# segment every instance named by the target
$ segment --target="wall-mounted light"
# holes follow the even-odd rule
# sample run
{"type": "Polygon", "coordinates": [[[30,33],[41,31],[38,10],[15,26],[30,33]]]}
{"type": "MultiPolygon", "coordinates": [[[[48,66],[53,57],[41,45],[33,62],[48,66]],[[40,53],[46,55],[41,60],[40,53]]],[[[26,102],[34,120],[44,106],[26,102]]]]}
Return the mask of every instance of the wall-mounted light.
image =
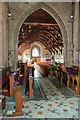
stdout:
{"type": "Polygon", "coordinates": [[[73,19],[74,18],[74,14],[72,14],[74,13],[70,14],[70,18],[73,19]]]}
{"type": "Polygon", "coordinates": [[[8,12],[8,19],[12,18],[10,19],[13,20],[14,20],[14,15],[13,17],[11,12],[8,12]],[[12,17],[11,18],[11,16],[12,16],[12,17]]]}
{"type": "Polygon", "coordinates": [[[12,16],[12,13],[10,12],[8,12],[8,17],[12,16]]]}
{"type": "Polygon", "coordinates": [[[72,22],[74,20],[72,19],[71,19],[67,22],[72,22]]]}
{"type": "Polygon", "coordinates": [[[70,20],[67,22],[73,22],[74,18],[74,13],[70,14],[69,18],[70,16],[70,20]]]}
{"type": "Polygon", "coordinates": [[[10,18],[13,20],[14,20],[14,17],[10,18]]]}

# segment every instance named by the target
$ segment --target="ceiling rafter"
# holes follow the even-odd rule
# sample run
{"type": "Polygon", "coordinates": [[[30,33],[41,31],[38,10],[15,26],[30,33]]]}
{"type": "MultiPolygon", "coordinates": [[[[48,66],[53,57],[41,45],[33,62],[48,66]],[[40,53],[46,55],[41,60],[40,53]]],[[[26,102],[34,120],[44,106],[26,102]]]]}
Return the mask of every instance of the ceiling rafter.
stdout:
{"type": "MultiPolygon", "coordinates": [[[[38,41],[42,43],[46,48],[47,50],[51,51],[51,55],[53,51],[54,55],[55,53],[51,48],[47,47],[46,43],[45,45],[43,41],[40,41],[42,40],[37,38],[36,42],[37,41],[38,41]]],[[[30,44],[36,41],[34,40],[35,41],[31,41],[30,44]]]]}
{"type": "MultiPolygon", "coordinates": [[[[56,45],[54,45],[50,47],[56,46],[54,47],[57,47],[61,52],[61,49],[56,45]]],[[[37,36],[34,36],[35,42],[37,37],[37,36]]],[[[33,36],[30,40],[31,42],[33,40],[33,36]]],[[[39,39],[39,37],[43,39],[43,37],[39,36],[38,37],[39,39]]],[[[44,42],[47,40],[44,38],[46,40],[44,42]]],[[[48,45],[48,44],[47,43],[47,45],[48,45]]]]}
{"type": "MultiPolygon", "coordinates": [[[[42,43],[47,49],[51,51],[55,54],[55,53],[50,46],[49,48],[48,45],[46,42],[43,42],[43,38],[39,38],[37,36],[36,41],[34,37],[34,40],[29,42],[29,44],[34,43],[32,42],[38,41],[42,43]]],[[[58,52],[54,47],[54,49],[58,54],[58,52]]]]}
{"type": "MultiPolygon", "coordinates": [[[[38,41],[43,44],[48,51],[51,52],[51,55],[53,51],[54,55],[56,51],[58,53],[59,50],[62,54],[63,42],[61,31],[59,27],[59,26],[56,21],[47,14],[49,13],[46,13],[48,17],[50,17],[50,19],[48,18],[46,22],[45,19],[46,21],[45,17],[42,17],[46,14],[43,15],[43,11],[45,13],[42,9],[42,14],[35,13],[34,15],[34,12],[32,16],[30,15],[32,17],[28,17],[24,22],[20,30],[19,35],[19,45],[18,43],[19,52],[22,52],[23,51],[30,46],[33,42],[38,41]],[[43,18],[44,20],[41,19],[37,17],[39,14],[39,17],[43,18]],[[36,17],[38,21],[37,22],[34,18],[36,17]]],[[[37,11],[40,12],[41,12],[41,10],[37,11]]]]}
{"type": "MultiPolygon", "coordinates": [[[[47,48],[47,44],[43,42],[40,38],[37,38],[36,41],[38,41],[42,43],[51,54],[52,54],[52,51],[55,55],[55,53],[51,48],[47,48]]],[[[27,48],[26,43],[25,45],[24,43],[22,48],[25,50],[27,48]],[[25,46],[26,46],[26,47],[25,48],[25,46]]],[[[33,42],[32,40],[29,44],[29,45],[34,42],[35,42],[35,38],[33,42]]]]}
{"type": "Polygon", "coordinates": [[[32,36],[34,34],[39,34],[37,33],[42,32],[43,33],[44,32],[49,35],[53,37],[55,40],[56,42],[56,38],[53,33],[52,34],[49,30],[45,29],[39,29],[34,33],[30,32],[32,33],[28,36],[28,38],[32,36]]]}
{"type": "MultiPolygon", "coordinates": [[[[46,38],[42,37],[46,35],[41,36],[41,34],[39,37],[38,33],[36,36],[32,36],[30,40],[28,41],[30,42],[34,40],[36,41],[36,39],[41,39],[46,43],[48,43],[47,46],[50,45],[49,42],[45,42],[47,41],[46,38]],[[34,38],[34,39],[33,40],[33,38],[34,38]]],[[[54,47],[54,46],[57,47],[61,52],[62,50],[56,45],[50,46],[52,48],[58,53],[58,52],[54,47]]],[[[26,41],[24,42],[29,42],[27,41],[26,41]]]]}

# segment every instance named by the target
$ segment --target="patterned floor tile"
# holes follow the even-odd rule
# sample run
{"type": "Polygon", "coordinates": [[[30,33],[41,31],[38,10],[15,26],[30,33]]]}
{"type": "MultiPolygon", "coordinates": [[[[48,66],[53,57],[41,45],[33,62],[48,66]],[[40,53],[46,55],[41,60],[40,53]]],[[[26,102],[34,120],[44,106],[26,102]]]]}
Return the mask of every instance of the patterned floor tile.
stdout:
{"type": "MultiPolygon", "coordinates": [[[[78,118],[78,110],[79,112],[78,105],[78,98],[76,97],[71,98],[67,98],[58,90],[60,89],[58,89],[50,82],[48,78],[38,78],[39,81],[44,91],[47,96],[47,99],[43,100],[38,100],[40,101],[35,100],[27,101],[23,101],[24,106],[23,110],[24,114],[25,115],[21,117],[23,118],[78,118]]],[[[10,104],[11,103],[7,103],[8,107],[10,104]]],[[[8,109],[10,109],[9,107],[8,109]]],[[[4,117],[4,114],[3,115],[4,117]]]]}

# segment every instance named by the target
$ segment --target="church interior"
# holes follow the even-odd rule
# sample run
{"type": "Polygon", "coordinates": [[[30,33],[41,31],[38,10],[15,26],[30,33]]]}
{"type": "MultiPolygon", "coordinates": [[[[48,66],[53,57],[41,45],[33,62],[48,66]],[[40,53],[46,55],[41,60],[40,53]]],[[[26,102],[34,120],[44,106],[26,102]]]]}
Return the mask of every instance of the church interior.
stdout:
{"type": "Polygon", "coordinates": [[[1,57],[0,58],[0,116],[2,120],[15,119],[19,118],[22,119],[30,119],[34,118],[34,120],[48,120],[51,118],[55,120],[78,120],[80,116],[79,117],[80,107],[80,50],[80,2],[0,2],[0,9],[1,13],[0,22],[0,52],[1,57]]]}

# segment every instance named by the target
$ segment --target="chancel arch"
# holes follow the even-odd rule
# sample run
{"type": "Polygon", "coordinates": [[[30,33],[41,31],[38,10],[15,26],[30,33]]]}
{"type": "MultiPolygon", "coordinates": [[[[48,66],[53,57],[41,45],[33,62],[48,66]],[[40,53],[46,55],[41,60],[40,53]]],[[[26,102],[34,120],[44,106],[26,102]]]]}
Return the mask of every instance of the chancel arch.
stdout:
{"type": "Polygon", "coordinates": [[[25,20],[25,19],[29,17],[29,15],[30,15],[35,11],[39,9],[43,9],[44,10],[48,13],[55,19],[59,26],[62,34],[64,47],[64,53],[63,51],[64,55],[64,62],[67,63],[67,34],[65,26],[62,20],[58,14],[57,14],[55,10],[54,10],[45,3],[39,3],[33,4],[35,3],[31,4],[29,2],[27,9],[26,7],[26,11],[23,11],[23,12],[19,18],[18,22],[15,26],[14,29],[16,29],[12,31],[14,31],[13,34],[15,34],[14,40],[15,42],[15,67],[16,69],[17,65],[18,51],[17,53],[18,49],[18,42],[19,32],[23,23],[25,20]]]}

